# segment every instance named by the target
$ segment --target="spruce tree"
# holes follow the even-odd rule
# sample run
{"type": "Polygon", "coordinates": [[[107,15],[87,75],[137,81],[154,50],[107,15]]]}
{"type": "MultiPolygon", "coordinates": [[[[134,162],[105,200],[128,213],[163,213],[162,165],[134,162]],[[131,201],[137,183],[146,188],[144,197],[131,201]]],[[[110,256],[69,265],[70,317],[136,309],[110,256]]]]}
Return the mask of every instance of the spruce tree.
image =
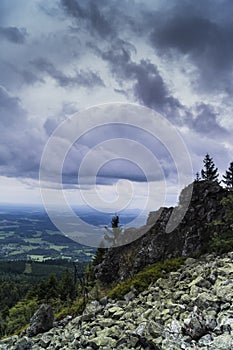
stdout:
{"type": "Polygon", "coordinates": [[[226,185],[227,188],[233,188],[233,162],[231,162],[229,167],[227,171],[226,169],[226,173],[227,174],[223,175],[224,180],[221,181],[226,185]]]}
{"type": "Polygon", "coordinates": [[[201,179],[199,172],[197,172],[196,175],[194,182],[195,180],[195,182],[199,182],[201,179]]]}
{"type": "Polygon", "coordinates": [[[71,301],[75,299],[76,293],[76,288],[73,277],[68,269],[67,268],[64,274],[63,273],[62,279],[60,285],[60,292],[61,300],[66,301],[70,300],[71,301]]]}
{"type": "Polygon", "coordinates": [[[207,153],[203,161],[204,165],[204,169],[201,170],[201,175],[203,180],[213,181],[217,181],[218,183],[218,176],[219,176],[218,172],[218,168],[216,168],[212,158],[210,157],[208,153],[207,153]]]}

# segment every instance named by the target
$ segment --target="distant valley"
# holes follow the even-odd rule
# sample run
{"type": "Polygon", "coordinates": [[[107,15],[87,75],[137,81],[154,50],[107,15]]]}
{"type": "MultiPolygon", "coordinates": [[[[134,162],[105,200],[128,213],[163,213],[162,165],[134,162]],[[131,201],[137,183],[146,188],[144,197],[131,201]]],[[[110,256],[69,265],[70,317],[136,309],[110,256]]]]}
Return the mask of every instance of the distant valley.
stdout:
{"type": "MultiPolygon", "coordinates": [[[[73,261],[86,262],[91,261],[95,253],[96,249],[92,247],[85,246],[73,241],[68,237],[58,231],[58,230],[50,220],[46,212],[42,207],[0,205],[0,260],[24,260],[43,261],[47,259],[64,259],[73,261]]],[[[112,214],[107,214],[81,207],[76,210],[77,215],[84,221],[98,227],[110,226],[112,214]]],[[[129,210],[120,215],[120,221],[122,225],[126,224],[134,219],[138,212],[129,210]]]]}

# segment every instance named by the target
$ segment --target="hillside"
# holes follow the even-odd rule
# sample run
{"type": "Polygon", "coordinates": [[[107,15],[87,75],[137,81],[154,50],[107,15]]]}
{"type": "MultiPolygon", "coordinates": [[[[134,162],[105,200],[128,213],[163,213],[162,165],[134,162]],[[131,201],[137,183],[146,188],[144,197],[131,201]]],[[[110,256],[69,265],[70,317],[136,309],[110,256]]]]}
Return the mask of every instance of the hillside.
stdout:
{"type": "MultiPolygon", "coordinates": [[[[96,275],[103,283],[112,283],[115,281],[121,281],[136,273],[146,266],[162,260],[182,256],[196,256],[206,252],[209,240],[214,231],[211,223],[222,219],[224,215],[224,209],[221,200],[229,195],[229,191],[221,187],[217,182],[203,181],[193,182],[193,187],[192,198],[187,211],[184,217],[176,229],[169,233],[166,233],[166,226],[174,208],[162,208],[157,212],[151,212],[147,221],[148,228],[146,233],[142,237],[127,245],[106,250],[99,265],[95,267],[96,275]],[[154,218],[159,218],[156,222],[154,218]]],[[[186,197],[186,192],[190,189],[187,187],[180,193],[179,205],[175,208],[178,217],[179,215],[179,209],[185,203],[186,197]]],[[[223,227],[217,226],[214,229],[217,233],[221,231],[223,227]]]]}
{"type": "Polygon", "coordinates": [[[229,253],[217,258],[214,254],[202,256],[198,259],[187,258],[182,266],[178,271],[169,273],[166,278],[161,278],[150,285],[148,289],[139,294],[133,291],[124,296],[123,300],[115,301],[105,298],[93,301],[87,305],[83,314],[70,321],[56,324],[49,332],[32,337],[25,336],[20,338],[16,336],[0,341],[0,350],[19,350],[28,349],[37,350],[48,349],[53,350],[62,349],[77,350],[86,349],[90,350],[99,349],[106,350],[117,349],[177,350],[183,349],[188,350],[229,350],[233,348],[233,315],[232,311],[233,301],[233,253],[229,253]]]}
{"type": "MultiPolygon", "coordinates": [[[[143,229],[147,232],[142,237],[129,244],[119,248],[99,249],[94,260],[78,283],[73,280],[71,275],[64,275],[59,283],[53,276],[36,290],[31,292],[8,312],[10,316],[17,315],[17,323],[12,329],[19,334],[0,341],[0,349],[9,350],[75,349],[102,350],[118,349],[127,350],[133,349],[162,350],[229,350],[233,348],[233,315],[232,311],[233,297],[233,241],[232,236],[233,198],[231,191],[223,188],[217,182],[201,181],[194,182],[192,198],[186,214],[174,231],[167,233],[165,228],[174,208],[163,208],[159,211],[161,215],[157,221],[158,212],[151,212],[143,229]],[[31,316],[30,327],[25,326],[31,316]],[[31,317],[41,303],[43,303],[36,313],[31,317]],[[27,311],[27,317],[19,313],[27,311]],[[45,296],[42,289],[46,290],[45,296]]],[[[176,211],[178,214],[187,197],[188,187],[182,191],[176,211]]],[[[10,321],[15,322],[13,317],[10,321]]]]}

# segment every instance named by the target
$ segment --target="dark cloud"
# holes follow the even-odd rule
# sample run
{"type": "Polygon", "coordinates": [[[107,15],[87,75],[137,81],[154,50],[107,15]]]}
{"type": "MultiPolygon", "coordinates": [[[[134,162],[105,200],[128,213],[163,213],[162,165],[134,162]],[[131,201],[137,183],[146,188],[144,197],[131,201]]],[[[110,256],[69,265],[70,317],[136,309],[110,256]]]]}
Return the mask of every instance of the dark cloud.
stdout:
{"type": "Polygon", "coordinates": [[[93,27],[97,32],[100,36],[104,37],[114,33],[112,25],[111,25],[108,21],[103,15],[98,8],[95,2],[91,0],[90,5],[90,11],[89,9],[90,16],[90,20],[93,27]]]}
{"type": "MultiPolygon", "coordinates": [[[[116,159],[109,162],[102,167],[96,175],[96,184],[105,185],[112,185],[121,179],[138,182],[146,182],[147,180],[145,175],[141,169],[135,164],[127,160],[121,159],[116,159]]],[[[63,179],[64,183],[71,184],[77,184],[78,163],[76,165],[76,172],[66,171],[66,167],[63,168],[63,179]]],[[[158,173],[157,180],[161,180],[161,177],[158,173]]],[[[87,172],[85,175],[86,178],[91,175],[87,172]]]]}
{"type": "Polygon", "coordinates": [[[77,21],[82,21],[86,23],[86,27],[91,31],[99,35],[104,38],[114,34],[113,26],[106,17],[103,10],[101,11],[95,1],[87,1],[81,6],[80,1],[72,0],[61,0],[61,5],[67,15],[71,16],[73,18],[77,21]]]}
{"type": "Polygon", "coordinates": [[[132,64],[132,71],[136,78],[136,82],[134,86],[134,93],[138,100],[145,105],[156,109],[157,108],[161,111],[167,111],[173,109],[174,111],[181,106],[178,100],[172,97],[161,75],[156,66],[149,61],[142,60],[139,64],[132,64]]]}
{"type": "Polygon", "coordinates": [[[204,103],[201,103],[196,106],[196,116],[189,119],[188,123],[190,127],[199,133],[204,135],[208,135],[209,137],[214,136],[223,137],[228,135],[228,133],[226,129],[222,128],[219,124],[217,120],[218,115],[212,106],[204,103]]]}
{"type": "Polygon", "coordinates": [[[150,36],[151,42],[154,47],[160,54],[165,55],[171,59],[173,64],[179,59],[179,55],[182,56],[186,55],[188,61],[195,65],[199,73],[196,77],[198,81],[198,88],[211,89],[224,89],[227,93],[232,89],[230,76],[233,66],[233,47],[232,43],[233,27],[233,23],[232,19],[226,21],[218,17],[217,11],[222,11],[222,4],[218,9],[215,5],[215,17],[212,12],[205,11],[205,4],[198,1],[189,6],[178,6],[169,11],[166,17],[161,16],[160,20],[156,22],[150,36]]]}
{"type": "Polygon", "coordinates": [[[0,147],[0,167],[1,175],[17,177],[28,177],[37,178],[38,176],[39,165],[45,139],[42,130],[28,119],[28,112],[22,107],[21,100],[17,97],[10,94],[4,87],[0,86],[0,128],[1,132],[0,147]]]}
{"type": "Polygon", "coordinates": [[[45,140],[42,133],[37,131],[33,128],[30,128],[30,124],[28,125],[24,125],[24,129],[19,131],[15,131],[17,136],[11,140],[11,146],[10,151],[11,157],[6,159],[5,175],[9,176],[18,177],[38,178],[39,174],[40,159],[42,154],[43,149],[45,140]]]}
{"type": "Polygon", "coordinates": [[[27,69],[20,71],[17,72],[21,75],[21,76],[25,84],[32,85],[38,82],[43,82],[43,79],[39,78],[35,73],[29,70],[25,70],[27,69]]]}
{"type": "Polygon", "coordinates": [[[124,179],[137,182],[146,182],[146,177],[142,170],[138,166],[131,162],[127,160],[122,159],[118,159],[110,162],[109,162],[102,167],[97,175],[97,179],[98,183],[101,183],[101,179],[108,180],[112,179],[112,183],[113,183],[117,180],[122,179],[124,179]]]}
{"type": "MultiPolygon", "coordinates": [[[[96,175],[96,184],[114,184],[120,179],[124,179],[137,182],[142,182],[146,181],[146,175],[155,180],[161,180],[161,175],[160,166],[166,177],[176,176],[176,166],[166,147],[159,140],[159,139],[146,131],[132,125],[120,124],[107,124],[90,130],[81,136],[75,144],[71,147],[63,164],[63,180],[68,183],[77,183],[77,176],[82,160],[85,164],[86,155],[90,157],[86,165],[85,171],[82,175],[88,183],[88,177],[96,175]],[[135,146],[133,140],[148,150],[148,157],[144,159],[139,149],[135,155],[135,146]],[[125,151],[122,145],[121,139],[128,140],[127,155],[125,160],[122,156],[125,151]],[[116,143],[111,144],[111,140],[118,139],[120,140],[116,143]],[[98,174],[93,174],[93,169],[99,169],[98,174]],[[153,162],[158,159],[158,168],[153,162]],[[104,141],[110,141],[107,145],[103,145],[104,141]],[[142,170],[140,167],[142,164],[142,170]]],[[[103,121],[107,122],[107,116],[103,115],[103,121]]],[[[127,116],[124,120],[127,121],[127,116]]]]}
{"type": "MultiPolygon", "coordinates": [[[[194,1],[184,0],[169,2],[160,2],[156,5],[153,1],[132,3],[122,0],[120,7],[116,1],[104,2],[68,0],[61,0],[60,4],[64,13],[76,23],[75,29],[77,33],[83,33],[83,27],[89,35],[97,33],[100,37],[109,41],[115,50],[117,41],[129,36],[134,43],[143,40],[154,47],[156,54],[166,56],[168,63],[173,66],[179,63],[179,57],[186,57],[187,61],[197,69],[194,77],[189,76],[195,90],[200,90],[216,91],[223,90],[228,93],[232,92],[233,44],[232,46],[233,24],[231,16],[233,5],[230,0],[214,1],[194,1]]],[[[124,47],[121,57],[114,57],[116,65],[122,63],[128,54],[124,47]]],[[[111,52],[104,52],[105,58],[111,60],[111,52]]],[[[142,95],[142,101],[146,99],[142,95]]]]}
{"type": "Polygon", "coordinates": [[[27,31],[23,28],[24,29],[19,29],[16,27],[0,27],[0,37],[5,39],[11,42],[18,44],[24,44],[26,40],[27,35],[27,31]]]}
{"type": "MultiPolygon", "coordinates": [[[[127,64],[131,63],[131,56],[132,52],[135,52],[135,47],[131,44],[122,40],[115,40],[108,49],[102,51],[97,47],[92,47],[96,49],[95,50],[97,54],[101,55],[102,58],[110,63],[112,71],[117,75],[118,74],[120,79],[122,73],[125,71],[125,68],[127,64]]],[[[124,73],[123,77],[126,74],[124,73]]]]}
{"type": "Polygon", "coordinates": [[[31,63],[36,67],[38,71],[48,74],[51,77],[57,82],[59,86],[63,87],[72,86],[82,86],[88,88],[90,88],[96,86],[104,86],[104,82],[103,81],[98,74],[89,70],[85,71],[84,70],[80,70],[73,75],[74,76],[69,76],[65,74],[61,71],[56,68],[52,63],[47,60],[43,58],[34,59],[31,63]]]}
{"type": "MultiPolygon", "coordinates": [[[[41,153],[48,137],[67,114],[71,114],[76,111],[76,107],[61,107],[63,101],[70,101],[70,89],[80,87],[89,88],[96,87],[105,87],[103,77],[110,76],[106,79],[105,102],[109,95],[118,98],[113,92],[124,95],[124,100],[135,101],[159,111],[177,125],[186,125],[187,139],[193,134],[192,153],[196,152],[195,147],[200,147],[202,152],[207,139],[210,144],[215,138],[214,154],[220,152],[220,140],[231,140],[229,134],[220,126],[218,109],[224,111],[224,106],[219,106],[222,94],[232,92],[233,47],[232,43],[233,25],[232,15],[233,3],[227,0],[215,1],[210,0],[200,1],[178,0],[171,2],[147,0],[143,1],[89,0],[60,0],[51,5],[43,2],[32,5],[17,4],[16,9],[9,1],[3,0],[0,5],[0,34],[4,47],[1,56],[1,82],[9,91],[0,86],[0,122],[1,130],[0,151],[1,173],[10,176],[37,176],[41,153]],[[188,90],[187,106],[183,106],[176,96],[182,99],[182,103],[186,104],[186,93],[181,98],[179,72],[186,73],[186,78],[196,90],[194,105],[197,95],[200,99],[199,104],[191,108],[188,90]],[[14,18],[19,18],[24,27],[24,18],[30,13],[38,14],[34,23],[30,20],[30,41],[25,29],[15,27],[14,18]],[[45,122],[40,119],[40,108],[37,103],[33,106],[34,99],[42,98],[47,93],[44,106],[41,110],[41,118],[45,118],[45,111],[56,110],[56,115],[48,116],[45,122]],[[55,86],[52,92],[54,98],[48,102],[51,85],[46,85],[48,77],[53,79],[56,85],[63,88],[61,100],[55,86]],[[17,96],[18,91],[26,106],[31,106],[31,119],[17,96]],[[220,92],[214,107],[210,103],[215,97],[201,94],[216,92],[220,92]],[[169,85],[164,69],[168,68],[171,73],[170,81],[174,76],[174,85],[169,85]],[[92,70],[97,64],[103,76],[92,70]],[[7,11],[2,15],[3,2],[7,11]],[[83,61],[89,69],[82,69],[83,61]],[[181,67],[181,62],[187,63],[187,67],[181,67]],[[38,83],[44,83],[44,91],[38,83]],[[203,140],[200,146],[197,137],[203,140]],[[38,115],[38,122],[33,116],[38,115]]],[[[106,128],[93,134],[83,136],[83,149],[77,149],[77,158],[106,137],[122,137],[139,140],[150,150],[165,163],[164,169],[165,177],[169,177],[173,173],[172,160],[163,149],[147,135],[141,135],[135,130],[124,130],[114,125],[114,129],[106,128]]],[[[118,161],[103,168],[98,175],[98,183],[113,183],[119,178],[143,181],[143,174],[130,164],[118,161]]],[[[67,158],[65,181],[72,183],[77,183],[77,165],[79,160],[73,155],[67,158]]],[[[81,102],[82,107],[96,101],[82,91],[85,101],[81,102]]],[[[105,159],[101,151],[95,156],[105,159]]]]}
{"type": "Polygon", "coordinates": [[[172,111],[174,119],[177,109],[182,107],[178,100],[171,96],[171,94],[160,73],[156,65],[155,65],[149,60],[142,60],[138,63],[131,61],[131,53],[134,49],[133,45],[120,41],[116,44],[112,45],[112,47],[101,54],[103,59],[109,62],[112,71],[116,79],[117,79],[121,86],[124,86],[124,82],[129,82],[130,80],[133,84],[133,93],[136,100],[145,105],[160,111],[161,112],[166,112],[169,117],[172,111]]]}
{"type": "Polygon", "coordinates": [[[22,106],[21,107],[21,102],[19,98],[11,95],[9,93],[3,86],[0,86],[0,123],[4,126],[8,126],[8,127],[12,126],[16,123],[21,123],[25,118],[26,112],[22,106]]]}
{"type": "Polygon", "coordinates": [[[73,0],[61,0],[61,4],[64,8],[67,13],[68,14],[76,18],[86,18],[87,16],[86,10],[81,7],[77,1],[73,0]]]}
{"type": "Polygon", "coordinates": [[[204,49],[208,46],[214,45],[218,39],[220,35],[218,28],[218,26],[207,19],[204,18],[192,17],[191,16],[187,17],[176,16],[176,17],[167,22],[160,28],[154,30],[151,36],[153,42],[161,48],[174,48],[185,54],[189,53],[195,55],[201,54],[204,49]]]}
{"type": "Polygon", "coordinates": [[[43,79],[39,77],[36,73],[25,64],[25,69],[23,68],[21,64],[16,64],[9,62],[4,61],[6,62],[0,62],[0,68],[2,84],[7,87],[9,84],[13,84],[14,87],[17,86],[17,88],[21,88],[23,84],[29,85],[33,85],[37,83],[44,83],[43,79]]]}
{"type": "Polygon", "coordinates": [[[102,87],[105,86],[105,85],[101,77],[96,73],[89,70],[88,71],[82,70],[78,71],[73,79],[75,83],[76,84],[85,87],[102,86],[102,87]]]}

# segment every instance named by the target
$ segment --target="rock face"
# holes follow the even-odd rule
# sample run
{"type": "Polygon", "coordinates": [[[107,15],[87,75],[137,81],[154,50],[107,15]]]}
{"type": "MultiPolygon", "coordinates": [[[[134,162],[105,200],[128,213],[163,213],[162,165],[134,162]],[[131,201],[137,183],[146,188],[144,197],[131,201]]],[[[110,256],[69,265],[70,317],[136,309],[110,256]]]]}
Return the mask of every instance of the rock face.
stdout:
{"type": "Polygon", "coordinates": [[[99,301],[93,301],[88,304],[83,314],[75,318],[65,325],[58,325],[46,333],[29,338],[14,336],[0,341],[0,350],[41,350],[45,349],[56,350],[63,349],[75,350],[79,349],[96,350],[137,350],[141,349],[156,350],[233,350],[233,253],[228,253],[221,257],[210,255],[203,256],[199,259],[187,258],[184,264],[178,271],[170,273],[166,279],[159,279],[145,291],[131,298],[125,296],[124,300],[114,301],[106,298],[99,301]]]}
{"type": "MultiPolygon", "coordinates": [[[[224,214],[224,209],[220,202],[229,193],[216,182],[201,181],[199,182],[194,182],[193,187],[192,198],[187,211],[181,222],[175,230],[167,234],[165,229],[174,208],[162,208],[157,212],[151,212],[147,220],[148,230],[142,237],[130,244],[117,248],[112,248],[107,251],[101,264],[96,267],[96,277],[104,283],[108,284],[117,281],[121,281],[129,277],[143,268],[148,265],[162,260],[180,256],[193,256],[205,252],[206,245],[209,239],[211,230],[214,230],[208,225],[214,220],[218,220],[222,218],[224,214]]],[[[182,191],[180,196],[179,205],[176,209],[179,216],[179,209],[186,202],[187,193],[190,189],[190,185],[182,191]]]]}
{"type": "Polygon", "coordinates": [[[49,330],[53,327],[53,323],[54,319],[53,311],[50,305],[42,304],[40,307],[32,317],[30,321],[30,327],[29,327],[27,332],[29,337],[31,337],[37,335],[37,334],[45,332],[49,330]]]}

